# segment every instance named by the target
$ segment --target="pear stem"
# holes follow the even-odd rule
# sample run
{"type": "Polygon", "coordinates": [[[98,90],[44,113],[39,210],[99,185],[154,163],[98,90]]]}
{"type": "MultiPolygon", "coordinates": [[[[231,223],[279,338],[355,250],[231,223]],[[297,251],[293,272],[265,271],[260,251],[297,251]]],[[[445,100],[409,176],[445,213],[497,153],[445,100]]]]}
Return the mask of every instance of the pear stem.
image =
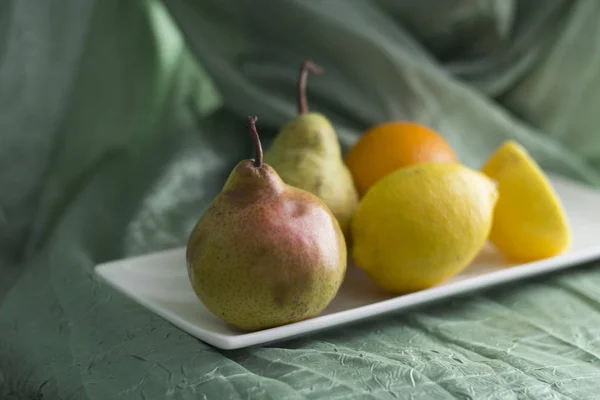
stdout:
{"type": "Polygon", "coordinates": [[[261,142],[257,131],[256,124],[258,117],[254,116],[248,116],[248,122],[249,128],[251,135],[255,148],[255,152],[256,156],[253,164],[256,168],[260,168],[263,163],[263,152],[261,142]]]}
{"type": "Polygon", "coordinates": [[[308,112],[308,108],[306,96],[306,84],[308,73],[309,71],[315,74],[322,74],[324,70],[310,60],[304,60],[301,65],[300,70],[299,76],[297,84],[298,108],[298,114],[304,114],[308,112]]]}

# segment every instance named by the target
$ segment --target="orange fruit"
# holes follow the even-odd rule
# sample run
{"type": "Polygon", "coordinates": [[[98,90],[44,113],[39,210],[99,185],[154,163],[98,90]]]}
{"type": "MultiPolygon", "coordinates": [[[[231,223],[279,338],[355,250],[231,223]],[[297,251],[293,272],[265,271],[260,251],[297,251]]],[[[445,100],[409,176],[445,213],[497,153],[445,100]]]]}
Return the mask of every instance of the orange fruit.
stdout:
{"type": "Polygon", "coordinates": [[[364,195],[372,185],[384,177],[401,168],[420,163],[429,162],[458,162],[459,160],[452,148],[440,134],[428,127],[418,123],[409,121],[395,121],[381,124],[366,131],[349,151],[344,160],[351,173],[360,196],[364,195]]]}

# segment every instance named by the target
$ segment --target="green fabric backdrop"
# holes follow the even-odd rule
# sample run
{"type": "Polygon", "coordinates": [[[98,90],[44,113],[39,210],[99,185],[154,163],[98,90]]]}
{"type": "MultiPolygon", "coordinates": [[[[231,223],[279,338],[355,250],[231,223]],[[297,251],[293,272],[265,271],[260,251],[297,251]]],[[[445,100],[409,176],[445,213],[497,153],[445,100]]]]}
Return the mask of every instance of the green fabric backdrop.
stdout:
{"type": "Polygon", "coordinates": [[[164,4],[150,0],[5,0],[0,5],[0,399],[347,399],[594,399],[600,389],[600,265],[595,264],[435,305],[273,345],[227,352],[205,345],[95,280],[91,268],[100,262],[184,245],[190,230],[238,159],[252,155],[243,120],[251,113],[260,116],[259,125],[266,147],[279,126],[295,114],[294,87],[299,60],[308,56],[325,68],[327,74],[309,79],[310,108],[329,115],[346,150],[369,125],[392,119],[414,119],[435,127],[450,141],[466,164],[476,168],[501,141],[512,138],[526,146],[544,168],[591,185],[600,185],[600,138],[596,130],[600,122],[600,1],[536,0],[399,1],[387,0],[166,0],[164,4]]]}

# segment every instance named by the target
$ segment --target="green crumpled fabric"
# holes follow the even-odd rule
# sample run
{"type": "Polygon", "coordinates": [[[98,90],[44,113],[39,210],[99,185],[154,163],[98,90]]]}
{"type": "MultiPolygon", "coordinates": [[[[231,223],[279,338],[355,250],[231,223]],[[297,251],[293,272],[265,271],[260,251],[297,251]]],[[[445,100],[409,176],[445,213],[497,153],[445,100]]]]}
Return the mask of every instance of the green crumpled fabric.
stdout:
{"type": "Polygon", "coordinates": [[[424,0],[420,1],[368,0],[166,0],[164,4],[147,0],[9,0],[0,3],[0,399],[492,399],[597,399],[600,388],[600,264],[592,263],[564,272],[267,346],[231,351],[213,349],[95,280],[93,266],[101,262],[185,245],[188,233],[237,161],[252,154],[243,119],[256,114],[266,147],[280,125],[295,114],[294,87],[299,60],[309,57],[326,69],[326,75],[309,78],[310,108],[324,113],[334,122],[345,150],[369,125],[392,119],[415,119],[437,128],[456,149],[463,162],[476,168],[499,143],[510,138],[524,144],[545,169],[596,187],[600,184],[600,139],[598,135],[600,94],[600,2],[555,0],[424,0]]]}

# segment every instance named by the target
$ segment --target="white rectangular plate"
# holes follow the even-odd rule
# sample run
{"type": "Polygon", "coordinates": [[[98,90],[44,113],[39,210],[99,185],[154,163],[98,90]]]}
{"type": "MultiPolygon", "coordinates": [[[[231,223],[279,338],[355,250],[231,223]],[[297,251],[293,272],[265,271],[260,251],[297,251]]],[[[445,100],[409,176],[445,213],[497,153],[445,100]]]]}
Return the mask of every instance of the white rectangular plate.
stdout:
{"type": "Polygon", "coordinates": [[[211,345],[224,349],[233,349],[273,342],[348,323],[440,299],[573,266],[600,257],[600,191],[593,190],[562,178],[552,177],[551,181],[564,205],[573,231],[573,242],[569,251],[556,257],[525,264],[509,264],[490,246],[486,246],[476,260],[464,271],[441,285],[419,292],[393,297],[384,294],[355,266],[349,265],[345,281],[335,299],[319,316],[296,323],[256,332],[248,333],[235,331],[207,310],[195,295],[187,278],[185,259],[185,249],[181,248],[97,265],[95,271],[100,278],[116,289],[190,334],[211,345]]]}

